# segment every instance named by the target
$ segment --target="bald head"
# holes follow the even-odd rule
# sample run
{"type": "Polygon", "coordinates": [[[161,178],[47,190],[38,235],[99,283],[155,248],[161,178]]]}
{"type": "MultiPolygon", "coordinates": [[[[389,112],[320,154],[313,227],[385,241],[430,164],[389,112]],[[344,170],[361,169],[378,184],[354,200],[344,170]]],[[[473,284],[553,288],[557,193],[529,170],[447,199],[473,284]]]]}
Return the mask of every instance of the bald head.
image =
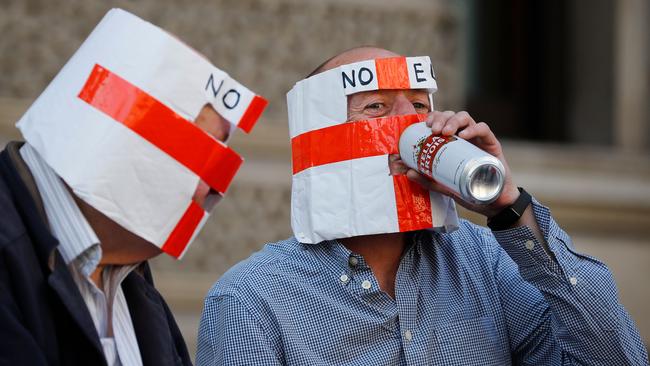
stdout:
{"type": "Polygon", "coordinates": [[[350,49],[332,57],[320,65],[306,77],[309,77],[334,68],[339,66],[356,62],[379,58],[402,56],[398,54],[385,49],[369,46],[362,46],[350,49]]]}

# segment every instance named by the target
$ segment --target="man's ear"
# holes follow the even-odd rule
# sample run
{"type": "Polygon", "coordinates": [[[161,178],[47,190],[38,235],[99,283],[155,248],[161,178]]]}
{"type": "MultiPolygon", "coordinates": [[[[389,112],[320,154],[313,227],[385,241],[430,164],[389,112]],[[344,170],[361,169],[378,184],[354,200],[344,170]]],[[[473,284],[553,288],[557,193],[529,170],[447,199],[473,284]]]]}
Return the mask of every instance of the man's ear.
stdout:
{"type": "Polygon", "coordinates": [[[202,108],[194,122],[196,125],[219,141],[226,142],[230,136],[231,124],[213,108],[211,104],[206,103],[202,108]]]}

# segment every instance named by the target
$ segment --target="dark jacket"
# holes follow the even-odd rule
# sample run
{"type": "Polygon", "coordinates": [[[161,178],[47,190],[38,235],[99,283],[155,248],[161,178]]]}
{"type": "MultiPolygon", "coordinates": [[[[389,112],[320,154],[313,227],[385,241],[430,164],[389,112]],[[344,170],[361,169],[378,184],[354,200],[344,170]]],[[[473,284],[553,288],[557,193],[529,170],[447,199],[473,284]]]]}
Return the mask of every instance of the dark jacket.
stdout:
{"type": "MultiPolygon", "coordinates": [[[[90,315],[65,263],[57,249],[58,241],[51,235],[38,190],[28,169],[18,153],[19,143],[10,143],[0,155],[0,365],[102,365],[106,364],[99,338],[90,315]]],[[[122,284],[144,365],[168,365],[191,364],[187,349],[181,334],[166,303],[154,287],[148,264],[144,264],[129,274],[122,284]]]]}

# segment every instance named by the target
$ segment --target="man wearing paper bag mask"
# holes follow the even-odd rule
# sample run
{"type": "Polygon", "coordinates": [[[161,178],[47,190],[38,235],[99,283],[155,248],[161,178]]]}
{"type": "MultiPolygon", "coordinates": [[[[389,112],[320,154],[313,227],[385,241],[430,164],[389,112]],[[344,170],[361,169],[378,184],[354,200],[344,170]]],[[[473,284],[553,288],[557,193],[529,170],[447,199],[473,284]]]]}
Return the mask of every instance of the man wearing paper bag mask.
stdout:
{"type": "Polygon", "coordinates": [[[191,364],[189,354],[172,314],[154,286],[146,260],[163,252],[180,259],[219,198],[224,194],[243,159],[224,142],[238,128],[249,132],[267,103],[175,37],[127,12],[112,9],[17,124],[27,142],[9,144],[0,156],[0,325],[0,361],[15,365],[57,364],[66,365],[144,365],[191,364]]]}
{"type": "Polygon", "coordinates": [[[382,49],[364,47],[347,51],[327,61],[306,79],[297,83],[287,96],[293,160],[292,225],[295,237],[269,245],[230,270],[209,291],[200,325],[197,360],[198,364],[257,365],[387,365],[630,364],[645,364],[647,355],[634,324],[616,298],[615,284],[605,265],[594,259],[574,252],[569,238],[552,219],[548,210],[513,184],[498,141],[485,124],[477,124],[467,113],[432,112],[431,100],[437,84],[428,57],[404,57],[382,49]],[[396,154],[401,131],[423,119],[435,134],[460,135],[500,159],[506,172],[503,194],[489,205],[462,204],[490,218],[491,231],[457,218],[450,190],[405,167],[396,154]],[[504,209],[517,211],[521,217],[508,220],[501,213],[504,209]]]}

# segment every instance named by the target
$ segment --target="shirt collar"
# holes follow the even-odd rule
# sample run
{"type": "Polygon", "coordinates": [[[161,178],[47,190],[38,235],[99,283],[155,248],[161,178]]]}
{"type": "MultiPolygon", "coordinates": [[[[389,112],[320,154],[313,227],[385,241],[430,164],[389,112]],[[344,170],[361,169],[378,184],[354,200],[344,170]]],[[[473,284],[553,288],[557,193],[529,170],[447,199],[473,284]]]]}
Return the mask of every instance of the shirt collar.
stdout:
{"type": "MultiPolygon", "coordinates": [[[[308,249],[312,250],[318,260],[331,270],[338,275],[364,269],[369,268],[363,257],[360,255],[351,251],[338,240],[327,240],[316,244],[304,244],[308,249]]],[[[433,241],[429,239],[431,234],[425,231],[416,231],[407,236],[407,246],[402,257],[400,268],[410,273],[422,251],[421,245],[433,245],[433,241]]]]}
{"type": "Polygon", "coordinates": [[[31,145],[26,142],[20,150],[21,155],[29,168],[33,176],[41,196],[52,233],[60,241],[58,248],[66,264],[74,263],[83,275],[88,276],[95,270],[102,256],[99,239],[75,202],[71,194],[54,171],[31,145]]]}
{"type": "Polygon", "coordinates": [[[354,253],[337,240],[330,240],[315,244],[308,244],[307,247],[314,252],[316,258],[337,275],[350,272],[352,270],[359,268],[364,268],[367,266],[361,255],[354,253]]]}

